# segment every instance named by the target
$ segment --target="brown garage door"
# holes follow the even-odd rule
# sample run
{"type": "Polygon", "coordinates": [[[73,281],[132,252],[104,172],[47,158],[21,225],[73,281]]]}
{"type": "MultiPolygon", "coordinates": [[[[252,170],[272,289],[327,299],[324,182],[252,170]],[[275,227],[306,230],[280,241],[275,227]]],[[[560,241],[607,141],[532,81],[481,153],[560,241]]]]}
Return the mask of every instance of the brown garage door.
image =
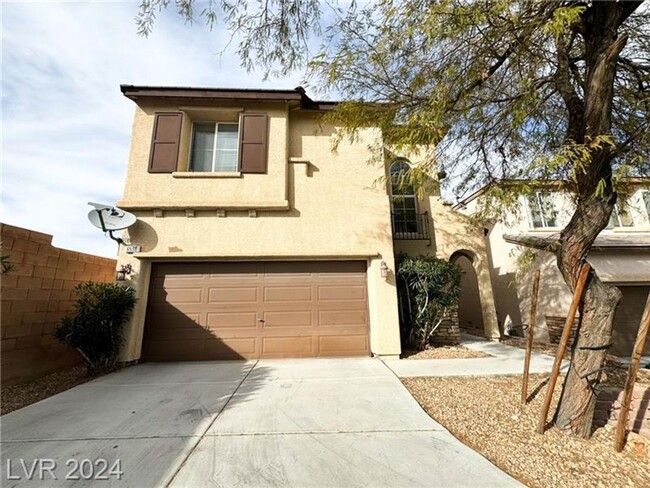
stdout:
{"type": "Polygon", "coordinates": [[[331,262],[157,263],[153,265],[143,346],[143,359],[153,361],[328,356],[369,355],[366,273],[366,264],[362,262],[331,262]]]}

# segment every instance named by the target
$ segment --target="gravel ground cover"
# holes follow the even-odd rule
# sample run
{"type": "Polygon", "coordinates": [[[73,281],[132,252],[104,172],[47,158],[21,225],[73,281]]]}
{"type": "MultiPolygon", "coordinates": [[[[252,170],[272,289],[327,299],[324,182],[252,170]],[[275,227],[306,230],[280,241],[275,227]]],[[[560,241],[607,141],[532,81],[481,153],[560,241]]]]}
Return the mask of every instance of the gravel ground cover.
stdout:
{"type": "Polygon", "coordinates": [[[460,359],[483,358],[493,357],[492,355],[479,351],[472,350],[461,345],[457,344],[458,345],[449,345],[433,346],[421,351],[405,350],[402,354],[402,359],[460,359]]]}
{"type": "Polygon", "coordinates": [[[85,366],[74,366],[47,375],[32,381],[18,385],[3,387],[0,392],[0,414],[6,414],[24,407],[91,380],[94,378],[87,375],[85,366]]]}
{"type": "MultiPolygon", "coordinates": [[[[623,388],[625,386],[628,370],[628,366],[615,364],[608,364],[608,367],[606,371],[606,376],[605,383],[611,386],[615,386],[623,388]]],[[[638,370],[635,384],[650,385],[650,369],[644,368],[638,370]]]]}
{"type": "MultiPolygon", "coordinates": [[[[642,437],[632,433],[623,452],[619,454],[613,450],[614,430],[610,427],[598,428],[590,441],[567,436],[555,428],[550,428],[542,436],[535,432],[546,388],[547,375],[530,375],[529,394],[532,398],[528,405],[520,409],[521,376],[508,377],[438,378],[407,378],[402,381],[426,412],[465,444],[479,452],[496,465],[526,485],[533,487],[650,487],[650,443],[642,437]]],[[[551,412],[554,412],[562,385],[558,385],[551,412]]]]}

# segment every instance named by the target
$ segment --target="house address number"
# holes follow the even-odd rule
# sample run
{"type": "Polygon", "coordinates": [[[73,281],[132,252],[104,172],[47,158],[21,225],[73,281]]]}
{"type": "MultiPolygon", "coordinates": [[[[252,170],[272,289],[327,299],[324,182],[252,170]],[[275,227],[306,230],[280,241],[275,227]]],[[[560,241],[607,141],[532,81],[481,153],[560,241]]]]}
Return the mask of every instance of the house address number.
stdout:
{"type": "Polygon", "coordinates": [[[137,245],[131,245],[126,247],[126,253],[129,254],[133,254],[141,251],[141,246],[137,245]]]}

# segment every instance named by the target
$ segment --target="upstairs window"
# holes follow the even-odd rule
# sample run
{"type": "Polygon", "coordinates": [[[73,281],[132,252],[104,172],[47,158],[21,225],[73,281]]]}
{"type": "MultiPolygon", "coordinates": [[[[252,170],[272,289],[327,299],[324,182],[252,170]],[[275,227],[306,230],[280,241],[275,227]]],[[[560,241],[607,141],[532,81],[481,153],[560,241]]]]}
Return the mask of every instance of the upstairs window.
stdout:
{"type": "Polygon", "coordinates": [[[527,201],[529,220],[532,228],[552,228],[557,227],[557,211],[554,202],[554,195],[552,192],[542,191],[534,191],[527,196],[527,201]]]}
{"type": "Polygon", "coordinates": [[[238,152],[239,128],[237,123],[194,123],[190,163],[190,170],[196,172],[235,172],[238,168],[238,152]]]}
{"type": "MultiPolygon", "coordinates": [[[[239,115],[239,122],[196,122],[192,124],[191,146],[189,152],[189,169],[184,164],[179,167],[179,149],[185,141],[183,127],[190,122],[183,112],[157,112],[154,120],[148,169],[148,173],[168,173],[183,172],[187,169],[194,172],[213,172],[266,174],[268,169],[269,116],[265,113],[246,112],[239,115]]],[[[185,158],[180,159],[185,163],[185,158]]]]}
{"type": "Polygon", "coordinates": [[[643,194],[643,199],[648,217],[650,220],[650,191],[644,191],[643,194]]]}
{"type": "Polygon", "coordinates": [[[393,212],[398,212],[411,214],[415,214],[417,210],[415,192],[411,184],[407,184],[406,179],[410,166],[404,161],[395,161],[390,167],[390,177],[392,200],[393,212]]]}
{"type": "Polygon", "coordinates": [[[633,226],[633,222],[629,211],[626,202],[622,201],[620,203],[616,203],[611,215],[609,222],[606,228],[608,229],[612,229],[616,227],[628,227],[633,226]]]}
{"type": "Polygon", "coordinates": [[[418,220],[417,205],[417,201],[414,188],[407,182],[407,176],[411,166],[405,161],[399,160],[392,163],[389,170],[390,176],[391,200],[391,207],[393,226],[393,230],[395,238],[409,239],[416,239],[421,238],[422,232],[421,224],[418,220]]]}

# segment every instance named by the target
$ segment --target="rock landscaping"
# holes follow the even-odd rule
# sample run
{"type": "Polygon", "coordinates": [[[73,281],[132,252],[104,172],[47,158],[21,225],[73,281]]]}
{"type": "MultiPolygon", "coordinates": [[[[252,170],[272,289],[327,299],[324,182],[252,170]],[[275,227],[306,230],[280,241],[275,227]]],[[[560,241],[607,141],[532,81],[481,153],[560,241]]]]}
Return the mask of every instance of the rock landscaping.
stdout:
{"type": "Polygon", "coordinates": [[[0,394],[0,414],[3,415],[37,402],[78,385],[89,381],[94,378],[87,375],[87,371],[85,366],[74,366],[47,375],[29,382],[12,386],[2,388],[0,394]]]}
{"type": "MultiPolygon", "coordinates": [[[[500,468],[527,485],[533,487],[633,487],[650,486],[650,441],[633,433],[629,433],[627,445],[621,454],[614,451],[614,429],[610,426],[595,429],[592,439],[586,440],[568,436],[553,427],[540,436],[535,431],[546,388],[547,375],[531,375],[529,386],[529,404],[520,408],[521,376],[490,377],[407,378],[402,381],[423,408],[462,442],[480,453],[500,468]]],[[[560,377],[551,412],[555,409],[563,378],[560,377]]]]}
{"type": "Polygon", "coordinates": [[[402,359],[460,359],[483,358],[494,357],[489,354],[479,351],[473,350],[459,344],[454,345],[447,345],[433,346],[421,351],[405,350],[402,355],[402,359]]]}

